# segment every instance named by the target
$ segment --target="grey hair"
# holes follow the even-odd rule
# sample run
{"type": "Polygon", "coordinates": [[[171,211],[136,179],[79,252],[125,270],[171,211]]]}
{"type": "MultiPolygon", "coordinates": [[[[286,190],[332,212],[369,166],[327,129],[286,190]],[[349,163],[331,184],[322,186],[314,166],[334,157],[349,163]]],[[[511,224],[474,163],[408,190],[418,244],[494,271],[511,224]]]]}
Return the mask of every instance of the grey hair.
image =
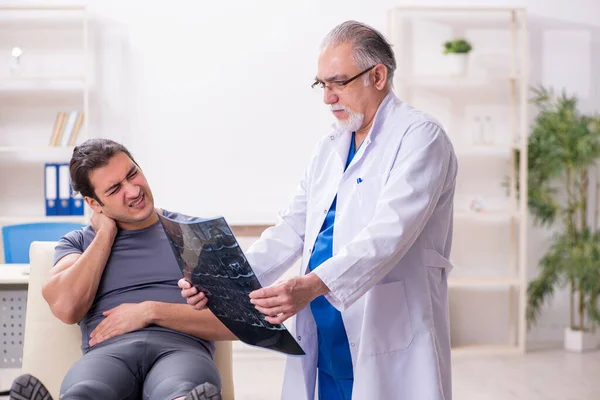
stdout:
{"type": "MultiPolygon", "coordinates": [[[[348,42],[352,47],[353,57],[359,68],[366,69],[376,64],[382,64],[386,66],[387,70],[387,82],[388,88],[393,87],[393,78],[396,67],[396,60],[391,46],[383,35],[373,28],[365,24],[351,20],[338,25],[329,32],[322,42],[321,50],[331,46],[337,46],[348,42]]],[[[368,76],[365,76],[365,83],[368,83],[368,76]]]]}

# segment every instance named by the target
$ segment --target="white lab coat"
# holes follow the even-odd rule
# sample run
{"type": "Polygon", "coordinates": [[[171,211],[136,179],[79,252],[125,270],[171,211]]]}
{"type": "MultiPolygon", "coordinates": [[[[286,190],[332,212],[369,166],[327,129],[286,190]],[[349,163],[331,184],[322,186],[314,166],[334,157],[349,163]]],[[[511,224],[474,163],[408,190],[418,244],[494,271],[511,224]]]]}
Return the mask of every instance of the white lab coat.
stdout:
{"type": "MultiPolygon", "coordinates": [[[[277,225],[268,229],[246,254],[263,285],[272,284],[302,255],[300,274],[305,274],[314,243],[334,198],[338,195],[333,238],[333,256],[314,271],[331,290],[325,297],[341,312],[350,345],[354,373],[353,399],[442,400],[451,400],[451,369],[447,278],[452,266],[448,260],[452,241],[453,209],[457,164],[453,148],[445,132],[434,119],[398,100],[391,91],[380,106],[370,132],[344,173],[352,133],[337,131],[321,139],[290,206],[280,213],[277,225]]],[[[293,317],[288,327],[308,355],[287,358],[282,396],[284,400],[307,400],[315,398],[317,362],[317,332],[309,306],[293,317]]]]}

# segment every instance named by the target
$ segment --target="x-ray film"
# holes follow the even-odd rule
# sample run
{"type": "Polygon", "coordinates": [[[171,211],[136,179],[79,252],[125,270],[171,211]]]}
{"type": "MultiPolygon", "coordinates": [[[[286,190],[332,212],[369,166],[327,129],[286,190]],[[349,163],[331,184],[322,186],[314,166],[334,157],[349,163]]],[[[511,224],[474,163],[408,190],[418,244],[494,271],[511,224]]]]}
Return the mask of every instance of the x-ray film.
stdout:
{"type": "Polygon", "coordinates": [[[259,282],[225,219],[221,217],[193,222],[181,222],[170,219],[158,213],[159,217],[184,278],[199,290],[204,292],[208,298],[207,306],[218,319],[240,340],[250,345],[261,347],[292,355],[304,355],[304,352],[283,324],[273,325],[264,319],[265,315],[258,312],[250,302],[249,293],[262,287],[259,282]]]}

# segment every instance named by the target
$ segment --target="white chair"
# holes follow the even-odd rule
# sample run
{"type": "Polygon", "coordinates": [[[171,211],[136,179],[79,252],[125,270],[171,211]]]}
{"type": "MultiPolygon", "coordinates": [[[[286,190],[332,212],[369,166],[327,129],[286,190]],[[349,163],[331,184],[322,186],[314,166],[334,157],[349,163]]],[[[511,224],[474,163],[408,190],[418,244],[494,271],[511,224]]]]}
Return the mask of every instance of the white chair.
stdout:
{"type": "MultiPolygon", "coordinates": [[[[78,325],[66,325],[56,318],[43,298],[41,292],[42,286],[53,264],[54,248],[57,242],[32,242],[30,249],[30,279],[28,293],[22,368],[23,373],[29,373],[41,380],[48,389],[54,399],[58,399],[59,390],[62,381],[68,370],[82,355],[80,348],[81,344],[81,334],[78,325]]],[[[215,362],[220,374],[222,382],[222,395],[224,400],[234,400],[234,394],[232,370],[232,345],[230,341],[216,342],[215,362]]]]}

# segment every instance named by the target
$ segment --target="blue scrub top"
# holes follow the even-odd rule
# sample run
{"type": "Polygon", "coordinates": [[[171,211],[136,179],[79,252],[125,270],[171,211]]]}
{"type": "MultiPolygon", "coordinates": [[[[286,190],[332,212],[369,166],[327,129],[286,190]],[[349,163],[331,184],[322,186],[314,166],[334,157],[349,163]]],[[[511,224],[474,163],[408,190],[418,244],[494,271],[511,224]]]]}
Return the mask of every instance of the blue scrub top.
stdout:
{"type": "MultiPolygon", "coordinates": [[[[351,399],[353,376],[352,362],[348,339],[343,322],[341,313],[331,305],[324,295],[312,300],[310,306],[317,326],[318,340],[319,400],[351,399]]],[[[337,195],[333,201],[319,234],[315,242],[309,264],[309,269],[312,271],[332,256],[332,245],[337,195]]],[[[348,157],[345,168],[346,169],[355,155],[355,134],[353,133],[348,157]]]]}

